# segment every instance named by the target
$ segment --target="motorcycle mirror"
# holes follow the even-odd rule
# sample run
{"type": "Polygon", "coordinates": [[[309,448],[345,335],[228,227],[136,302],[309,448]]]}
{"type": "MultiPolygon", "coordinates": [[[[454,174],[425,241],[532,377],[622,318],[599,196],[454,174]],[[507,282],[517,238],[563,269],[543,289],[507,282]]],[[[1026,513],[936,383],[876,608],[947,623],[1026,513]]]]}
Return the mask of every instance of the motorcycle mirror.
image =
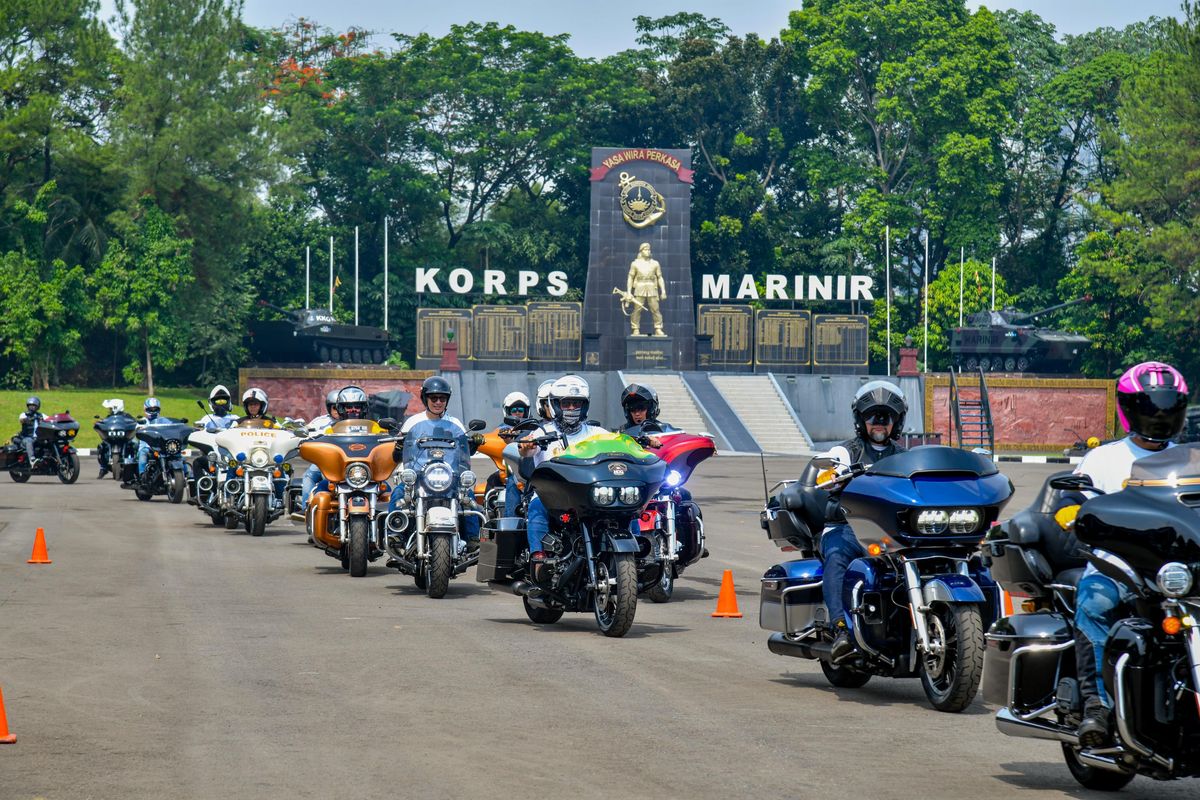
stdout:
{"type": "Polygon", "coordinates": [[[486,422],[480,419],[473,419],[468,422],[467,430],[471,432],[476,432],[484,430],[487,426],[486,422]]]}
{"type": "Polygon", "coordinates": [[[100,420],[98,419],[102,419],[97,415],[93,415],[93,419],[100,420]]]}
{"type": "Polygon", "coordinates": [[[397,427],[397,422],[395,418],[389,417],[385,417],[378,420],[379,426],[385,430],[392,431],[397,427]]]}
{"type": "Polygon", "coordinates": [[[646,420],[641,426],[642,433],[660,433],[664,431],[661,424],[653,420],[646,420]]]}
{"type": "Polygon", "coordinates": [[[839,466],[839,462],[834,458],[826,456],[817,456],[819,457],[814,457],[810,463],[822,470],[829,469],[839,466]]]}
{"type": "Polygon", "coordinates": [[[520,424],[524,420],[522,419],[510,416],[505,416],[502,421],[505,426],[514,427],[520,424]]]}
{"type": "Polygon", "coordinates": [[[180,421],[184,424],[188,424],[189,422],[190,421],[186,418],[182,418],[180,421]]]}
{"type": "Polygon", "coordinates": [[[197,406],[201,408],[201,410],[205,410],[205,408],[201,400],[196,400],[196,402],[197,406]]]}
{"type": "Polygon", "coordinates": [[[1095,488],[1090,476],[1085,474],[1073,474],[1071,475],[1054,478],[1049,481],[1049,486],[1053,489],[1061,491],[1081,491],[1086,490],[1100,494],[1104,494],[1104,492],[1095,488]]]}

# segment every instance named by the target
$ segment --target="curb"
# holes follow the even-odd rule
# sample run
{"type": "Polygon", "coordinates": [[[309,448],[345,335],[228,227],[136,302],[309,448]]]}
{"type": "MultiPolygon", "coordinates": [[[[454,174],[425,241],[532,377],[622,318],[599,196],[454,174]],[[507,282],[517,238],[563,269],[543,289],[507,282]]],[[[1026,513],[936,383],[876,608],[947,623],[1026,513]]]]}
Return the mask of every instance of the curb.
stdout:
{"type": "Polygon", "coordinates": [[[994,459],[998,462],[1011,463],[1042,464],[1079,464],[1083,460],[1082,457],[1028,456],[999,456],[994,459]]]}

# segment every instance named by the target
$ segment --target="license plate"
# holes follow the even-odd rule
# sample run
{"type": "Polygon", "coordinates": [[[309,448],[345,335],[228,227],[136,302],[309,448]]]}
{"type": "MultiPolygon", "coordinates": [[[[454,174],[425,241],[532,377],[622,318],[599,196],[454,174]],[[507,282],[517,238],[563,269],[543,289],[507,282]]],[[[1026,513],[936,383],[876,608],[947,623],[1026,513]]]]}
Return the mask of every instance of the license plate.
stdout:
{"type": "Polygon", "coordinates": [[[267,476],[251,476],[251,487],[252,491],[269,491],[271,487],[270,480],[267,476]]]}

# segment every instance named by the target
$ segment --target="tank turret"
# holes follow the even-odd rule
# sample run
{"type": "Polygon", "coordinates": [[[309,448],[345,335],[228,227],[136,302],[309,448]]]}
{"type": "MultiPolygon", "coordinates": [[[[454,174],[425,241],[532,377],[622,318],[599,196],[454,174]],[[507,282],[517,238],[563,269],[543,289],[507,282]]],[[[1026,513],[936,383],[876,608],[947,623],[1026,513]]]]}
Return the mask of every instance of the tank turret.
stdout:
{"type": "Polygon", "coordinates": [[[1090,344],[1090,340],[1082,335],[1035,326],[1036,318],[1091,300],[1090,296],[1085,296],[1031,312],[1020,312],[1012,307],[999,311],[984,311],[970,315],[967,326],[953,329],[950,348],[954,364],[969,370],[981,367],[986,371],[1061,373],[1073,371],[1080,357],[1090,344]]]}
{"type": "Polygon", "coordinates": [[[251,322],[248,347],[259,362],[278,363],[307,363],[382,364],[391,352],[388,333],[380,328],[340,324],[330,309],[285,309],[260,299],[259,305],[272,309],[285,316],[286,320],[251,322]]]}

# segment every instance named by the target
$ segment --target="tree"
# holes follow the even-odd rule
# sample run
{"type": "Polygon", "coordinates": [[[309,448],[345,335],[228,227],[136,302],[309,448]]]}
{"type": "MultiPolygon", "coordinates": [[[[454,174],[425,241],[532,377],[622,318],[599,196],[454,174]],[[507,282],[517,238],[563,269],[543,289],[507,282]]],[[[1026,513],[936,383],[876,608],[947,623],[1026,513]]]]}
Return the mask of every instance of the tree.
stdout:
{"type": "Polygon", "coordinates": [[[56,260],[46,269],[17,250],[0,255],[0,341],[4,353],[27,365],[32,386],[44,390],[49,389],[52,374],[61,366],[70,367],[81,358],[79,347],[88,301],[83,269],[79,266],[69,267],[60,260],[56,260]]]}
{"type": "Polygon", "coordinates": [[[154,361],[170,369],[186,352],[186,337],[180,326],[181,291],[193,281],[191,258],[193,241],[179,237],[169,216],[156,205],[152,198],[144,197],[139,203],[132,220],[122,237],[111,240],[103,262],[91,279],[91,287],[98,304],[97,316],[106,328],[120,330],[129,336],[136,355],[124,371],[127,380],[142,378],[149,393],[154,394],[154,361]]]}

